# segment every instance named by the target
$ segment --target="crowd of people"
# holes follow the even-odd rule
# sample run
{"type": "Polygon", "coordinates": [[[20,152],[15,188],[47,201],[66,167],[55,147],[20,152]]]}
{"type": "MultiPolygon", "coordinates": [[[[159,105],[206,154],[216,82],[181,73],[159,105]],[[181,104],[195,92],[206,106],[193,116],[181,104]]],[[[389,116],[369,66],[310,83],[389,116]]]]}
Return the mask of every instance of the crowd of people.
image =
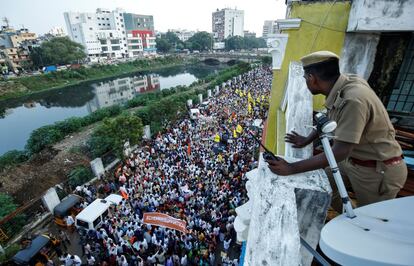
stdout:
{"type": "MultiPolygon", "coordinates": [[[[79,193],[89,202],[121,191],[125,198],[118,206],[113,208],[110,215],[97,230],[89,230],[82,238],[83,259],[66,253],[61,258],[63,265],[77,265],[81,263],[88,265],[165,265],[169,266],[182,265],[237,265],[241,246],[237,244],[233,223],[236,215],[235,208],[247,201],[245,186],[245,173],[253,168],[257,159],[257,143],[247,132],[258,119],[265,120],[268,108],[268,102],[272,78],[271,68],[265,67],[258,67],[242,75],[229,83],[215,96],[209,99],[209,103],[200,109],[200,115],[195,119],[185,118],[170,124],[163,134],[159,133],[156,137],[131,154],[111,175],[103,178],[97,187],[90,186],[79,189],[79,193]],[[143,221],[143,214],[149,212],[159,212],[186,221],[187,233],[163,227],[146,224],[143,221]]],[[[261,134],[259,126],[255,133],[261,134]]]]}

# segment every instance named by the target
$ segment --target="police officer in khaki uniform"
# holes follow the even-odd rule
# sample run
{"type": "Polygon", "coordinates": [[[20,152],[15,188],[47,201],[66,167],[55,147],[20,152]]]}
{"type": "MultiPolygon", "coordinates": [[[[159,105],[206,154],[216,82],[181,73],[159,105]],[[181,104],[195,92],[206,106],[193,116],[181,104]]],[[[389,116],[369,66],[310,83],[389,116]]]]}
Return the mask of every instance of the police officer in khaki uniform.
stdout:
{"type": "MultiPolygon", "coordinates": [[[[395,198],[400,189],[404,186],[407,176],[407,167],[402,158],[402,152],[401,148],[395,139],[395,131],[383,104],[365,80],[355,75],[339,74],[339,57],[334,53],[327,51],[320,51],[307,55],[301,59],[305,73],[304,77],[308,88],[312,94],[322,94],[326,96],[326,106],[328,117],[338,123],[335,132],[335,138],[332,149],[341,171],[345,184],[351,184],[356,196],[359,207],[384,200],[395,198]]],[[[288,163],[283,160],[276,161],[271,159],[267,161],[272,172],[281,175],[289,175],[327,167],[328,162],[323,152],[306,160],[293,163],[288,163]]],[[[317,138],[317,134],[314,130],[309,136],[304,137],[294,132],[287,134],[285,140],[293,144],[294,148],[301,148],[313,142],[317,138]]],[[[340,213],[342,209],[342,204],[332,177],[330,177],[333,190],[332,206],[340,213]]]]}

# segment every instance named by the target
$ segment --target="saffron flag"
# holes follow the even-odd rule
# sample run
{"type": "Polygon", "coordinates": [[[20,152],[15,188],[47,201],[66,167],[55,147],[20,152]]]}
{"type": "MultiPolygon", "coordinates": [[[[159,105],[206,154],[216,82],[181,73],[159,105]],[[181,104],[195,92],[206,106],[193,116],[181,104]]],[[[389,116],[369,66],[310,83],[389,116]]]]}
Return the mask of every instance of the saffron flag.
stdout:
{"type": "Polygon", "coordinates": [[[120,192],[121,196],[125,199],[128,199],[129,197],[127,192],[125,188],[126,187],[120,187],[120,192]]]}

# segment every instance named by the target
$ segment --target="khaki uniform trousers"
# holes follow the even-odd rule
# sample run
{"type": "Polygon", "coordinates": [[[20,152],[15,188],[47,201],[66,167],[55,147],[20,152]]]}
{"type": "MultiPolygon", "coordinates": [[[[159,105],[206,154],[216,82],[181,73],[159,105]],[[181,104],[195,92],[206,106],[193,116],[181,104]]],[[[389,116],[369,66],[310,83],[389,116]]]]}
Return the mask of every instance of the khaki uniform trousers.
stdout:
{"type": "MultiPolygon", "coordinates": [[[[351,186],[356,196],[358,208],[359,207],[373,203],[395,198],[398,193],[405,183],[407,178],[407,167],[404,161],[402,160],[396,164],[386,165],[382,162],[377,162],[377,168],[361,166],[353,163],[350,159],[346,159],[338,164],[345,186],[348,190],[351,186]]],[[[333,209],[342,214],[342,202],[334,179],[330,168],[329,167],[325,169],[328,176],[332,189],[332,200],[331,205],[333,209]]]]}

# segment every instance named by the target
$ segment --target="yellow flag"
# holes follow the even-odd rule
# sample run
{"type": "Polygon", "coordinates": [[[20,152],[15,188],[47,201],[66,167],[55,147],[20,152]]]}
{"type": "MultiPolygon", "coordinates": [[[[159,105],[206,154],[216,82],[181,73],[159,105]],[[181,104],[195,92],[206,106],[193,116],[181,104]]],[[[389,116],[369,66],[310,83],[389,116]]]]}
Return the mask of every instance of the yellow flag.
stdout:
{"type": "Polygon", "coordinates": [[[217,132],[214,139],[214,141],[218,143],[219,141],[220,143],[220,136],[217,132]]]}
{"type": "Polygon", "coordinates": [[[235,129],[233,129],[233,138],[237,138],[237,134],[235,129]]]}
{"type": "Polygon", "coordinates": [[[249,91],[248,93],[248,101],[252,101],[252,97],[249,91]]]}
{"type": "Polygon", "coordinates": [[[239,123],[236,128],[236,132],[240,134],[243,132],[243,129],[241,125],[239,123]]]}

